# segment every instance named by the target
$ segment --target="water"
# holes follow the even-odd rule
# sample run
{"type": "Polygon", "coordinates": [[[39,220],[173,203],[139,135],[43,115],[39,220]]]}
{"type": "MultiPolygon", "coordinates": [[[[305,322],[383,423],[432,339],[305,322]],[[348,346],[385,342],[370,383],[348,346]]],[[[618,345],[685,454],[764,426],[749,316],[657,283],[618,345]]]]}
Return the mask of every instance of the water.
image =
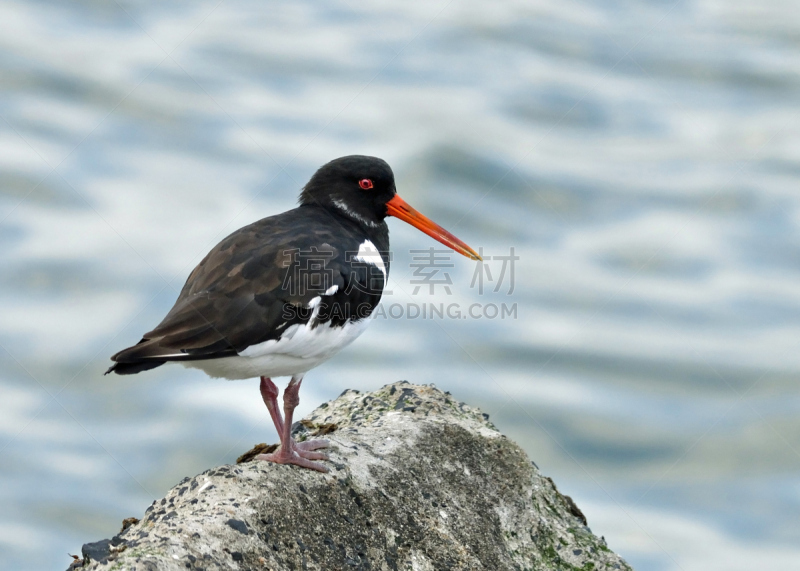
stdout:
{"type": "MultiPolygon", "coordinates": [[[[110,354],[136,340],[169,310],[189,270],[221,237],[252,220],[291,208],[302,185],[319,165],[336,156],[360,152],[385,157],[395,169],[401,194],[412,204],[491,257],[516,253],[514,290],[470,287],[475,265],[453,257],[451,293],[414,294],[412,249],[429,248],[434,242],[398,221],[390,222],[395,259],[385,308],[424,303],[517,305],[517,319],[378,319],[356,344],[308,376],[302,393],[302,412],[350,387],[371,390],[399,378],[435,384],[484,409],[586,513],[591,527],[640,570],[790,569],[800,562],[800,392],[799,385],[800,171],[800,7],[789,1],[518,2],[354,3],[200,2],[7,2],[0,4],[0,238],[2,245],[0,349],[0,559],[8,569],[65,568],[83,542],[106,537],[183,477],[229,461],[256,442],[277,440],[253,381],[211,381],[198,372],[166,367],[130,378],[102,377],[110,354]]],[[[491,260],[495,282],[502,262],[491,260]]]]}

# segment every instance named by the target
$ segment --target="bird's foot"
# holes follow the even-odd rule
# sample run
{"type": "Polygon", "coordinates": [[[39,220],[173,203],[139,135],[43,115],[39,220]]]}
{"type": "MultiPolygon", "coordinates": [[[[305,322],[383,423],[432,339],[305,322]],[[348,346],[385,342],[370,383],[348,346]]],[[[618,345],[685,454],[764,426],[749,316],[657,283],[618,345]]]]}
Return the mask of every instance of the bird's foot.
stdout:
{"type": "MultiPolygon", "coordinates": [[[[293,449],[287,452],[282,446],[277,452],[255,456],[257,460],[261,460],[268,461],[280,464],[291,464],[325,473],[329,472],[328,468],[311,460],[327,460],[328,456],[322,453],[312,451],[308,449],[298,448],[294,447],[305,443],[294,444],[293,449]]],[[[326,442],[323,446],[327,446],[326,442]]]]}
{"type": "Polygon", "coordinates": [[[322,438],[298,443],[291,437],[291,430],[293,413],[299,402],[299,391],[302,380],[302,375],[293,377],[284,392],[284,407],[285,419],[281,418],[277,402],[278,390],[276,385],[267,377],[261,377],[261,383],[260,388],[263,399],[269,411],[281,441],[281,446],[276,452],[258,455],[255,459],[284,464],[292,464],[322,472],[329,472],[326,467],[312,460],[329,460],[328,456],[315,450],[327,447],[330,443],[322,438]]]}

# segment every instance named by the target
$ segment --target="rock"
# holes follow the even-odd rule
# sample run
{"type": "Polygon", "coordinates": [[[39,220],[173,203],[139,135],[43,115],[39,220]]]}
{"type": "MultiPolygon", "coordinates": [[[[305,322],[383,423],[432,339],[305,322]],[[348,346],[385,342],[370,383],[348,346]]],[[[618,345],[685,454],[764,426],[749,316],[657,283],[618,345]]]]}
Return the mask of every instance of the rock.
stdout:
{"type": "Polygon", "coordinates": [[[560,494],[551,480],[543,476],[518,446],[500,434],[480,411],[459,402],[434,387],[397,382],[370,394],[348,390],[293,427],[296,439],[303,440],[323,431],[331,442],[329,474],[252,460],[211,469],[193,478],[186,478],[150,507],[140,522],[130,524],[112,539],[85,545],[82,569],[166,570],[400,570],[429,571],[449,569],[526,570],[630,570],[629,566],[586,526],[586,519],[571,499],[560,494]]]}

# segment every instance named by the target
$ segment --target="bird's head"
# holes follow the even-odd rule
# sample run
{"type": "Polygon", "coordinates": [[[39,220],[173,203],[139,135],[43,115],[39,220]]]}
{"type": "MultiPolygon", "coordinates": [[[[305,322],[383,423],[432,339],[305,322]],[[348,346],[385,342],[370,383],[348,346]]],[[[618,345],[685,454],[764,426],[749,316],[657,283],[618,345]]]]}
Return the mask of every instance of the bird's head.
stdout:
{"type": "Polygon", "coordinates": [[[478,260],[480,256],[465,243],[411,207],[397,195],[393,172],[389,165],[381,158],[357,155],[352,155],[333,160],[319,168],[304,188],[300,197],[300,204],[316,204],[325,208],[336,211],[369,228],[379,227],[387,216],[397,217],[465,256],[478,260]]]}

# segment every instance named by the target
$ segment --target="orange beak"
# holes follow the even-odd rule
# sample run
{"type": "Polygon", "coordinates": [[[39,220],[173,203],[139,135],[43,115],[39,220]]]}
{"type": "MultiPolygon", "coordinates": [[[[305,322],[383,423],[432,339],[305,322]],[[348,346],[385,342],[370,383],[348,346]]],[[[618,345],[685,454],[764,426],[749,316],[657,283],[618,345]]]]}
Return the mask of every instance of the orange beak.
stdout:
{"type": "Polygon", "coordinates": [[[387,214],[398,218],[410,224],[443,244],[468,257],[475,260],[483,260],[472,248],[449,232],[413,208],[396,194],[391,200],[387,202],[387,214]]]}

